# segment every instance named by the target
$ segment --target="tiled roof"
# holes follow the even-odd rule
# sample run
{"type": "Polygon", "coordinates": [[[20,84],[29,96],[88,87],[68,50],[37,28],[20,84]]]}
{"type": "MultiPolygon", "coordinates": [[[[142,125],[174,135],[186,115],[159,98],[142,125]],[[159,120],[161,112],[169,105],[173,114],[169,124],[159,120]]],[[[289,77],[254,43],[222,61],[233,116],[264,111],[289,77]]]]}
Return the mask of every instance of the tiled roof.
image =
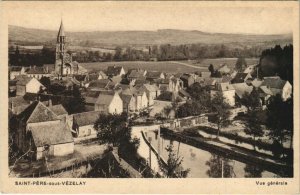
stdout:
{"type": "Polygon", "coordinates": [[[95,104],[100,93],[100,91],[89,91],[82,96],[85,98],[85,102],[88,104],[95,104]]]}
{"type": "Polygon", "coordinates": [[[36,126],[33,126],[29,129],[32,133],[33,140],[36,147],[41,147],[47,145],[55,145],[60,144],[69,143],[74,141],[70,130],[66,124],[64,123],[60,123],[56,125],[45,123],[44,124],[40,124],[36,126]]]}
{"type": "Polygon", "coordinates": [[[132,98],[132,95],[126,94],[121,93],[120,96],[124,104],[127,105],[129,104],[132,98]]]}
{"type": "Polygon", "coordinates": [[[43,67],[46,73],[50,73],[54,71],[55,71],[55,65],[53,64],[44,64],[43,67]]]}
{"type": "Polygon", "coordinates": [[[30,68],[27,72],[27,74],[47,74],[45,70],[44,71],[44,67],[34,67],[30,68]]]}
{"type": "Polygon", "coordinates": [[[24,86],[30,82],[33,78],[23,75],[19,75],[21,76],[18,76],[14,79],[17,80],[17,85],[21,85],[24,86]]]}
{"type": "Polygon", "coordinates": [[[240,83],[244,82],[245,78],[247,77],[248,73],[237,73],[233,79],[232,82],[240,82],[240,83]]]}
{"type": "Polygon", "coordinates": [[[74,123],[76,123],[79,127],[88,125],[92,125],[96,122],[99,117],[100,112],[98,111],[90,111],[92,112],[88,112],[78,113],[73,115],[73,119],[74,123]]]}
{"type": "Polygon", "coordinates": [[[262,85],[263,81],[261,80],[255,79],[250,83],[255,87],[260,87],[262,85]]]}
{"type": "Polygon", "coordinates": [[[145,84],[143,85],[148,91],[152,92],[156,92],[158,89],[159,88],[155,85],[145,84]]]}
{"type": "Polygon", "coordinates": [[[11,72],[20,72],[21,71],[23,67],[21,66],[10,66],[9,69],[11,72]]]}
{"type": "Polygon", "coordinates": [[[250,94],[252,92],[253,88],[253,86],[250,86],[245,83],[235,83],[237,84],[232,84],[232,86],[235,90],[235,92],[241,99],[246,92],[250,94]]]}
{"type": "Polygon", "coordinates": [[[98,88],[105,89],[111,81],[112,80],[106,79],[103,79],[99,80],[91,81],[89,84],[89,88],[98,88]]]}
{"type": "Polygon", "coordinates": [[[162,73],[163,72],[155,71],[148,71],[146,74],[146,78],[152,78],[150,79],[160,78],[160,77],[162,73]]]}
{"type": "Polygon", "coordinates": [[[264,77],[264,81],[263,81],[262,85],[270,87],[270,88],[281,89],[283,88],[287,81],[283,80],[279,77],[264,77]]]}
{"type": "Polygon", "coordinates": [[[111,103],[113,99],[115,94],[111,92],[107,92],[109,93],[100,93],[98,98],[96,102],[96,104],[109,106],[111,103]]]}
{"type": "Polygon", "coordinates": [[[57,116],[68,114],[64,107],[60,104],[57,105],[49,106],[50,110],[54,112],[57,116]]]}
{"type": "Polygon", "coordinates": [[[58,120],[58,119],[55,113],[52,111],[42,103],[37,101],[35,101],[22,112],[19,116],[24,122],[29,123],[37,123],[41,122],[58,120]]]}
{"type": "Polygon", "coordinates": [[[139,69],[132,69],[128,71],[128,78],[134,78],[143,77],[144,76],[144,72],[146,71],[139,69]]]}
{"type": "Polygon", "coordinates": [[[266,86],[260,86],[259,88],[259,92],[260,92],[266,95],[273,95],[272,91],[266,86]]]}

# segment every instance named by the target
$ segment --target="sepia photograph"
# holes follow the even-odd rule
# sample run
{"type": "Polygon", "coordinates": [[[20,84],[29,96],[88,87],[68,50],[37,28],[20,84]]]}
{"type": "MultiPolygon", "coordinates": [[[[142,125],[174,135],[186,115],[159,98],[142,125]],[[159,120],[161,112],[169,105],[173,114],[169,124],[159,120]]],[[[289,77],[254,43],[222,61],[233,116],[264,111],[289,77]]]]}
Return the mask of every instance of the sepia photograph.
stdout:
{"type": "Polygon", "coordinates": [[[7,118],[7,139],[1,141],[8,142],[7,159],[8,178],[14,179],[65,178],[152,178],[160,180],[165,178],[188,179],[220,178],[225,181],[231,178],[264,178],[269,180],[281,178],[282,185],[287,185],[285,179],[295,178],[295,145],[300,139],[294,135],[295,123],[294,105],[295,93],[299,86],[294,79],[300,65],[295,63],[295,32],[295,10],[293,6],[249,6],[245,4],[220,6],[189,2],[108,2],[60,2],[36,3],[37,8],[28,3],[7,3],[5,15],[7,24],[7,44],[6,51],[7,63],[1,62],[7,69],[7,80],[0,83],[7,86],[8,107],[7,118]]]}

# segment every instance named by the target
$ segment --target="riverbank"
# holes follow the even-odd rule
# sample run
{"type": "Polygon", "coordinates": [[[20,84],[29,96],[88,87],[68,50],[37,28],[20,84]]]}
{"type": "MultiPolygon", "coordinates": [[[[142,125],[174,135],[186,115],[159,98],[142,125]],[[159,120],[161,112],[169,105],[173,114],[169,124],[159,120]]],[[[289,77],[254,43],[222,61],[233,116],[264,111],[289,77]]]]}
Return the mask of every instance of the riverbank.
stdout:
{"type": "Polygon", "coordinates": [[[292,165],[286,163],[280,160],[277,160],[268,156],[259,153],[252,150],[248,150],[243,148],[228,144],[223,143],[220,141],[198,137],[193,137],[185,135],[181,133],[175,132],[165,128],[161,128],[161,135],[166,138],[175,140],[195,147],[204,150],[220,155],[224,157],[233,159],[241,162],[258,166],[266,170],[277,174],[283,177],[293,177],[293,169],[292,165]]]}

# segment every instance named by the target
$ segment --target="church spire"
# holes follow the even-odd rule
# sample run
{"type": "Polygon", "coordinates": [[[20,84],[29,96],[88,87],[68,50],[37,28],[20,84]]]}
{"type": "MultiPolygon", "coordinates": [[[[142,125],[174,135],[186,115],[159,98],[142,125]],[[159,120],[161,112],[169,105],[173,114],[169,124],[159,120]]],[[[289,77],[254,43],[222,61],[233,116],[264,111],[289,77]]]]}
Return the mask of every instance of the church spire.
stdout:
{"type": "Polygon", "coordinates": [[[57,41],[59,42],[59,37],[64,37],[65,36],[63,22],[61,19],[61,22],[59,30],[57,37],[57,41]]]}

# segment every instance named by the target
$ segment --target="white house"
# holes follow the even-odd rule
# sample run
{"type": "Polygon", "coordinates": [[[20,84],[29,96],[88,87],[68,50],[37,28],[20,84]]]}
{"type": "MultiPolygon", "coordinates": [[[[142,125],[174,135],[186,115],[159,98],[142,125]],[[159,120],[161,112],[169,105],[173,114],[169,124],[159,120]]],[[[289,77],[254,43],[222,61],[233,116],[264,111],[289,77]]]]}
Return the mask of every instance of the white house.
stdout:
{"type": "Polygon", "coordinates": [[[227,83],[217,83],[215,89],[214,89],[211,90],[211,97],[213,98],[218,91],[222,93],[224,98],[225,98],[225,101],[231,106],[235,106],[235,90],[231,84],[227,83]]]}
{"type": "Polygon", "coordinates": [[[93,111],[89,112],[85,112],[81,113],[73,114],[73,122],[72,127],[73,131],[72,132],[74,137],[79,138],[85,137],[90,139],[91,138],[96,138],[97,136],[97,132],[94,128],[94,125],[97,120],[98,120],[100,112],[98,111],[93,111]]]}
{"type": "Polygon", "coordinates": [[[158,87],[155,85],[145,84],[140,88],[138,89],[144,91],[145,91],[147,96],[148,102],[148,106],[152,106],[154,103],[154,99],[155,99],[160,95],[160,91],[158,87]]]}
{"type": "Polygon", "coordinates": [[[103,91],[102,93],[101,91],[95,103],[95,111],[99,111],[105,113],[117,114],[121,114],[123,111],[123,102],[118,93],[116,93],[112,91],[103,91]]]}
{"type": "Polygon", "coordinates": [[[27,93],[38,93],[42,87],[42,89],[46,88],[35,78],[24,76],[19,76],[15,78],[17,80],[16,87],[16,95],[18,96],[22,96],[26,94],[27,93]]]}
{"type": "Polygon", "coordinates": [[[281,96],[284,101],[290,98],[291,98],[292,94],[292,86],[289,82],[289,81],[282,80],[279,76],[276,76],[272,77],[264,77],[264,80],[261,86],[266,86],[272,91],[273,95],[277,95],[277,94],[281,95],[281,96]]]}

